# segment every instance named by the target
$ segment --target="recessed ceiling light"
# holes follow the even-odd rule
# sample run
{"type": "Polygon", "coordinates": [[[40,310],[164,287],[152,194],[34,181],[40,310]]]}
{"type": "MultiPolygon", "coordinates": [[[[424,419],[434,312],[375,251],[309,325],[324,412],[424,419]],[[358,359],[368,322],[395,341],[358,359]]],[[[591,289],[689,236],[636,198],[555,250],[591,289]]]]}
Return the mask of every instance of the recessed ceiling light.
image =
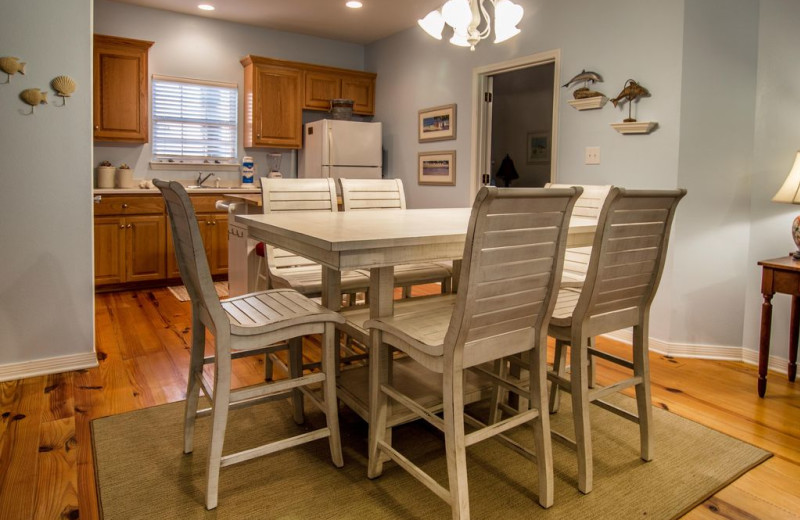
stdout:
{"type": "Polygon", "coordinates": [[[199,9],[207,11],[211,11],[215,10],[215,7],[213,5],[207,4],[201,4],[197,6],[199,9]]]}
{"type": "Polygon", "coordinates": [[[346,6],[353,9],[360,8],[363,6],[362,2],[355,0],[351,0],[346,2],[346,6]]]}

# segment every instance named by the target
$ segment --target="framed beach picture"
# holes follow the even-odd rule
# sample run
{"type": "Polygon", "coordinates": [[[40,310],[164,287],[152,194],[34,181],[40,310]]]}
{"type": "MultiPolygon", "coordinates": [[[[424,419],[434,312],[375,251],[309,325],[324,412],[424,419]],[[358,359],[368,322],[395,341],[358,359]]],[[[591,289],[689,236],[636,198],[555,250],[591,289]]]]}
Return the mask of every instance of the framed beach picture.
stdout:
{"type": "Polygon", "coordinates": [[[455,185],[456,165],[456,153],[454,149],[449,151],[420,152],[418,156],[418,183],[421,185],[455,185]]]}
{"type": "Polygon", "coordinates": [[[456,139],[456,104],[442,106],[429,108],[420,110],[418,114],[418,134],[419,142],[426,142],[456,139]]]}
{"type": "Polygon", "coordinates": [[[541,163],[550,162],[550,134],[546,132],[529,132],[527,135],[527,163],[541,163]]]}

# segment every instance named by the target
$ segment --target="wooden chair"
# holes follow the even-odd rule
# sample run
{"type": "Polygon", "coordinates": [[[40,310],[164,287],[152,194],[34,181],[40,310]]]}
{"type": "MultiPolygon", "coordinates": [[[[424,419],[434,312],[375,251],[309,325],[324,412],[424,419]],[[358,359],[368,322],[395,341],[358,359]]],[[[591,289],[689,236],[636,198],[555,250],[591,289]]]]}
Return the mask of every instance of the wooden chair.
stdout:
{"type": "MultiPolygon", "coordinates": [[[[567,247],[565,254],[565,259],[562,280],[562,287],[580,287],[585,279],[592,248],[588,247],[567,247]]],[[[573,216],[586,217],[594,219],[598,218],[602,207],[612,186],[608,185],[579,185],[584,189],[583,193],[576,203],[573,212],[573,216]]],[[[563,188],[573,186],[570,184],[559,184],[547,183],[544,188],[563,188]]]]}
{"type": "MultiPolygon", "coordinates": [[[[406,204],[402,181],[398,179],[354,179],[340,178],[340,182],[344,211],[387,209],[406,209],[406,204]]],[[[412,286],[431,283],[441,283],[441,293],[447,293],[451,291],[451,282],[453,274],[452,262],[428,262],[394,266],[395,287],[402,287],[403,298],[410,297],[412,286]]]]}
{"type": "Polygon", "coordinates": [[[653,458],[651,394],[649,381],[648,336],[650,306],[657,290],[665,261],[671,226],[677,205],[687,190],[638,191],[612,188],[601,212],[585,282],[581,290],[562,288],[559,292],[555,310],[547,333],[556,339],[554,370],[547,375],[551,381],[552,411],[557,410],[559,387],[571,392],[578,459],[578,488],[585,494],[592,490],[593,472],[589,404],[594,404],[639,424],[641,457],[646,462],[653,458]],[[633,371],[632,377],[602,388],[589,388],[590,375],[587,369],[590,355],[607,360],[633,371]],[[633,326],[632,362],[599,350],[589,343],[589,338],[633,326]],[[632,414],[602,400],[606,396],[631,386],[635,387],[638,414],[632,414]],[[566,346],[579,346],[570,350],[571,374],[566,379],[566,346]]]}
{"type": "Polygon", "coordinates": [[[370,420],[368,477],[375,478],[381,474],[384,453],[451,505],[454,519],[469,519],[469,507],[466,462],[466,447],[525,423],[532,422],[536,455],[502,435],[497,438],[512,444],[516,450],[537,458],[540,505],[548,508],[553,502],[553,471],[546,389],[546,331],[561,273],[570,213],[581,189],[503,189],[485,186],[475,199],[468,229],[455,305],[447,304],[421,312],[402,314],[366,321],[371,332],[370,367],[370,420]],[[529,367],[533,382],[525,393],[533,405],[531,409],[504,421],[488,426],[464,413],[463,383],[466,369],[524,351],[531,351],[529,367]],[[444,432],[449,485],[448,490],[393,448],[387,431],[388,397],[404,406],[444,432]],[[390,346],[403,352],[442,380],[443,418],[432,413],[392,385],[390,346]],[[479,429],[465,434],[465,421],[479,429]]]}
{"type": "MultiPolygon", "coordinates": [[[[264,213],[322,211],[334,212],[338,210],[337,205],[335,181],[327,178],[311,179],[265,178],[261,179],[263,201],[262,205],[264,213]]],[[[277,288],[292,288],[309,297],[321,296],[322,288],[322,268],[319,264],[288,251],[276,248],[267,244],[265,248],[266,268],[269,272],[270,286],[277,288]]],[[[358,271],[343,271],[341,279],[342,292],[349,296],[348,303],[355,303],[355,294],[360,292],[367,293],[369,286],[369,276],[358,271]]]]}
{"type": "Polygon", "coordinates": [[[278,289],[253,293],[220,301],[215,291],[193,207],[184,189],[179,183],[153,180],[166,201],[180,273],[191,299],[192,311],[192,341],[184,427],[184,453],[192,453],[195,418],[210,414],[212,422],[206,488],[206,507],[213,510],[217,505],[220,468],[328,436],[332,460],[337,467],[343,466],[337,411],[334,351],[334,326],[345,321],[340,315],[324,308],[291,289],[278,289]],[[326,427],[236,453],[222,455],[228,410],[282,397],[292,397],[294,402],[294,419],[299,423],[303,421],[303,393],[326,414],[326,427]],[[231,360],[240,357],[271,352],[285,347],[288,340],[291,378],[272,383],[267,383],[231,390],[231,360]],[[320,372],[306,375],[302,372],[302,336],[322,333],[322,368],[320,372]],[[215,355],[204,357],[206,328],[215,336],[215,355]],[[213,384],[210,388],[203,376],[203,365],[214,363],[213,384]],[[197,410],[201,390],[212,403],[209,409],[197,410]],[[322,384],[321,397],[309,390],[308,386],[322,384]]]}

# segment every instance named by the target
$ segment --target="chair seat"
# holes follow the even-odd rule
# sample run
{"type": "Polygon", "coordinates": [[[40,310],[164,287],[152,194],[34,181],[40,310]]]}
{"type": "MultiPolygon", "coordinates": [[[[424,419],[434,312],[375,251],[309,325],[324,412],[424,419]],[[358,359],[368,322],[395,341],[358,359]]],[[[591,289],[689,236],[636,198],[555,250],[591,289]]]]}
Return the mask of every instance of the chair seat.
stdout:
{"type": "Polygon", "coordinates": [[[581,293],[580,289],[564,288],[559,290],[553,314],[550,321],[550,326],[565,327],[569,327],[572,321],[572,315],[581,293]]]}
{"type": "MultiPolygon", "coordinates": [[[[322,266],[318,265],[310,265],[306,266],[302,266],[278,269],[278,276],[286,281],[292,288],[305,295],[314,295],[321,294],[322,288],[322,266]]],[[[362,292],[368,291],[370,282],[369,276],[357,271],[341,271],[341,289],[343,293],[362,292]]]]}
{"type": "Polygon", "coordinates": [[[231,335],[236,336],[245,336],[258,335],[281,329],[289,325],[299,325],[310,323],[330,322],[343,323],[344,319],[339,315],[312,301],[291,289],[276,289],[267,291],[248,294],[220,301],[228,316],[231,326],[231,335]]]}

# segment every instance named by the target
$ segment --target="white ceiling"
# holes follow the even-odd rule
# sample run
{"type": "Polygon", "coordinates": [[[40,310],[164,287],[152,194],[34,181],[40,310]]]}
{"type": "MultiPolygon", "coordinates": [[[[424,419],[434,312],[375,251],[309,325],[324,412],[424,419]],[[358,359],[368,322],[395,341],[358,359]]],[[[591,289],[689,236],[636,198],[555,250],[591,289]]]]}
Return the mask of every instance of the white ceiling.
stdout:
{"type": "Polygon", "coordinates": [[[361,44],[367,44],[414,26],[417,20],[443,4],[445,0],[361,0],[364,6],[358,10],[345,7],[345,0],[114,0],[124,3],[258,26],[361,44]],[[216,6],[214,11],[203,11],[196,8],[201,2],[216,6]]]}

